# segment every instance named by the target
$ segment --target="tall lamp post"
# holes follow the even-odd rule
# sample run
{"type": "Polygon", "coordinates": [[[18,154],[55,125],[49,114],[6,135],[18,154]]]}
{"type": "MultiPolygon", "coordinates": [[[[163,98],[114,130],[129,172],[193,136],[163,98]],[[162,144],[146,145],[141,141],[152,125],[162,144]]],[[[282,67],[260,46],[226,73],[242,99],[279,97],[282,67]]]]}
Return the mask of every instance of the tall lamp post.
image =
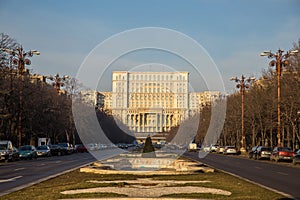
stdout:
{"type": "Polygon", "coordinates": [[[244,122],[244,99],[245,89],[249,88],[251,83],[256,79],[254,77],[250,77],[246,79],[243,74],[240,80],[238,77],[233,77],[229,80],[235,81],[237,83],[236,87],[240,90],[242,98],[242,131],[242,138],[241,142],[242,146],[240,149],[241,152],[244,153],[246,152],[246,147],[245,149],[246,143],[245,139],[244,122]]]}
{"type": "Polygon", "coordinates": [[[28,57],[32,57],[34,55],[40,55],[40,52],[36,50],[24,51],[22,46],[20,47],[15,48],[17,49],[12,49],[4,48],[1,50],[11,55],[12,57],[12,64],[17,66],[19,81],[19,105],[18,124],[18,128],[17,126],[18,134],[18,146],[21,146],[22,144],[22,112],[23,92],[23,74],[26,70],[25,69],[25,65],[30,65],[31,63],[30,59],[26,58],[28,57]]]}
{"type": "Polygon", "coordinates": [[[289,57],[298,53],[298,50],[288,51],[284,54],[284,51],[280,49],[275,53],[270,52],[272,51],[265,51],[260,54],[260,56],[268,56],[269,59],[275,59],[271,61],[270,60],[269,66],[272,67],[276,66],[277,82],[277,100],[278,98],[277,105],[277,120],[278,118],[277,127],[277,146],[281,147],[282,146],[281,137],[281,111],[280,107],[281,87],[280,83],[282,71],[282,68],[288,65],[289,63],[290,62],[286,59],[289,57]]]}
{"type": "Polygon", "coordinates": [[[64,86],[65,83],[64,82],[71,77],[65,75],[61,77],[60,78],[59,74],[54,75],[56,76],[46,76],[46,78],[54,82],[52,84],[55,89],[56,89],[57,93],[60,93],[61,92],[60,88],[64,86]]]}

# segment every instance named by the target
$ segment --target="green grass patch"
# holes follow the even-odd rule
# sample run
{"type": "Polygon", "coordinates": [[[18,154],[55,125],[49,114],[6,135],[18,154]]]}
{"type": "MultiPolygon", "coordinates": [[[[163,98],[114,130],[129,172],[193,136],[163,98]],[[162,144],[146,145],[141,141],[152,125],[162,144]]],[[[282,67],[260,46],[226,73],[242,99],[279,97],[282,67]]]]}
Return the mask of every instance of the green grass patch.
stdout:
{"type": "Polygon", "coordinates": [[[212,194],[200,194],[196,193],[188,194],[175,194],[165,195],[165,197],[184,198],[197,198],[216,199],[253,200],[259,200],[261,199],[268,200],[285,199],[282,195],[278,194],[237,178],[221,172],[209,173],[204,173],[188,175],[153,175],[149,176],[131,175],[105,175],[90,173],[82,173],[77,170],[74,171],[32,186],[10,194],[0,197],[0,200],[14,200],[16,199],[21,200],[30,199],[34,200],[45,199],[50,200],[68,198],[90,198],[113,197],[124,197],[125,195],[113,193],[91,193],[68,195],[61,194],[60,192],[68,190],[98,187],[124,187],[127,185],[126,180],[134,180],[138,178],[152,178],[156,180],[174,180],[174,184],[177,181],[212,181],[207,183],[194,183],[178,184],[177,186],[183,187],[186,186],[197,186],[221,189],[232,192],[232,195],[228,196],[212,194]],[[116,180],[122,180],[125,182],[117,183],[101,183],[101,181],[113,181],[116,180]],[[90,180],[100,181],[100,183],[91,183],[90,180]]]}

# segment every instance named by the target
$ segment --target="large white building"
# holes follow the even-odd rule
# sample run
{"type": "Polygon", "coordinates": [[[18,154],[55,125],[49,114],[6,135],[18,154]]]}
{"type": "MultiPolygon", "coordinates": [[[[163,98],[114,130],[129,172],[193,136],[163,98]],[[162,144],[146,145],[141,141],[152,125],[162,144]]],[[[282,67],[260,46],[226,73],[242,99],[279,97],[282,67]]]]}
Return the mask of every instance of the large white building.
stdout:
{"type": "MultiPolygon", "coordinates": [[[[112,73],[112,92],[100,92],[99,95],[91,95],[88,97],[94,97],[98,96],[98,107],[112,115],[124,124],[129,127],[130,130],[137,133],[156,133],[169,131],[173,127],[178,125],[182,122],[195,114],[200,112],[202,107],[213,102],[221,97],[221,93],[213,91],[197,92],[189,92],[189,72],[138,72],[116,71],[112,73]]],[[[89,91],[88,93],[95,94],[89,91]]]]}
{"type": "Polygon", "coordinates": [[[120,120],[129,127],[130,130],[137,132],[162,132],[169,131],[174,126],[179,125],[181,121],[188,119],[189,115],[189,92],[188,90],[189,76],[188,72],[113,72],[112,79],[112,115],[120,120]]]}

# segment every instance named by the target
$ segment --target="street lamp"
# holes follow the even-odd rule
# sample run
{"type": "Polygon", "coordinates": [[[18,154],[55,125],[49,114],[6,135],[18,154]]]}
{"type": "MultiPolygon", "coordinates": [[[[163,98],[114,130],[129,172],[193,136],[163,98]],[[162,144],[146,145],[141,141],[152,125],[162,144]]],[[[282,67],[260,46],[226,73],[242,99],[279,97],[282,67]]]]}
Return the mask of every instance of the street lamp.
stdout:
{"type": "Polygon", "coordinates": [[[23,92],[23,74],[25,71],[25,65],[30,65],[31,63],[30,59],[26,58],[28,57],[32,57],[34,55],[40,55],[40,52],[36,50],[31,50],[26,52],[24,52],[22,46],[14,49],[2,48],[2,52],[3,51],[11,55],[12,59],[12,64],[17,66],[19,78],[19,105],[18,124],[18,128],[17,126],[18,134],[18,145],[21,146],[22,144],[22,112],[23,92]]]}
{"type": "Polygon", "coordinates": [[[246,145],[245,137],[244,124],[244,99],[245,89],[247,89],[251,86],[250,85],[255,79],[254,77],[250,77],[246,79],[243,74],[241,78],[241,79],[236,78],[238,77],[233,77],[229,79],[237,83],[236,87],[241,90],[240,91],[242,96],[242,141],[241,139],[242,146],[240,150],[243,153],[247,152],[246,151],[245,147],[246,145]]]}
{"type": "Polygon", "coordinates": [[[60,78],[59,74],[57,74],[53,77],[54,76],[46,76],[46,78],[54,82],[52,84],[55,89],[56,89],[57,93],[60,93],[61,92],[60,88],[64,86],[65,84],[64,82],[68,79],[70,79],[70,77],[66,75],[65,75],[61,77],[60,78]]]}
{"type": "Polygon", "coordinates": [[[282,68],[288,65],[289,63],[290,62],[286,59],[298,53],[298,50],[288,51],[284,54],[284,51],[280,49],[275,53],[270,52],[272,51],[265,51],[260,54],[260,56],[268,56],[269,59],[275,59],[270,61],[269,66],[272,67],[276,66],[277,82],[277,92],[278,96],[277,107],[277,116],[278,120],[277,127],[277,137],[278,143],[277,141],[277,146],[281,147],[282,146],[281,139],[281,121],[280,100],[281,94],[280,79],[282,71],[282,68]]]}

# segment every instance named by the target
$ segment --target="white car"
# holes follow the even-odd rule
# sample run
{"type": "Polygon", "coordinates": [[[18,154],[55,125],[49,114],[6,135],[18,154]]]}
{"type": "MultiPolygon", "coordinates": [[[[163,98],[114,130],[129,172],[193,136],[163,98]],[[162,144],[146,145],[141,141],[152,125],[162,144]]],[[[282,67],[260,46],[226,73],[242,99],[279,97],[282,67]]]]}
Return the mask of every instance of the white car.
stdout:
{"type": "Polygon", "coordinates": [[[216,152],[219,146],[220,145],[213,144],[215,145],[211,145],[210,148],[210,152],[216,152]]]}
{"type": "Polygon", "coordinates": [[[231,154],[235,154],[233,155],[237,154],[237,148],[233,146],[226,146],[223,153],[224,155],[231,154]]]}
{"type": "Polygon", "coordinates": [[[223,146],[219,146],[217,150],[217,153],[221,153],[219,154],[224,153],[225,147],[223,146]]]}
{"type": "Polygon", "coordinates": [[[203,151],[206,152],[210,152],[210,146],[205,146],[204,148],[203,146],[203,151]]]}

